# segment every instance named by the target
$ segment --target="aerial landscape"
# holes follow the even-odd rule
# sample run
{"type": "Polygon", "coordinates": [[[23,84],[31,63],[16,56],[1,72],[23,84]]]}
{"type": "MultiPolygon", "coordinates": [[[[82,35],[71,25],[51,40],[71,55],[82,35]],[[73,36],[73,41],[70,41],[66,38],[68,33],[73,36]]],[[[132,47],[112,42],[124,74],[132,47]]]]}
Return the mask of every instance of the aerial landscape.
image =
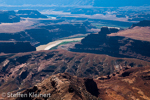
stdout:
{"type": "Polygon", "coordinates": [[[0,100],[150,100],[150,1],[148,0],[92,0],[0,0],[0,100]]]}

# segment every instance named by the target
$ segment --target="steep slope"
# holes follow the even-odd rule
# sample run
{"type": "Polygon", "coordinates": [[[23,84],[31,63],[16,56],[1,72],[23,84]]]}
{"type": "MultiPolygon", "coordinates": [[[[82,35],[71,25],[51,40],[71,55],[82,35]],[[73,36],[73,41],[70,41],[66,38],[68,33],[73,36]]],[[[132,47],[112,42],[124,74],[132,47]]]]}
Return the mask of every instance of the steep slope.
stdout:
{"type": "Polygon", "coordinates": [[[84,53],[78,53],[70,52],[63,50],[56,50],[52,51],[42,51],[36,52],[38,51],[25,53],[11,54],[1,54],[0,59],[0,93],[5,92],[20,91],[30,87],[38,83],[52,75],[60,73],[68,72],[72,75],[75,75],[79,77],[87,77],[96,78],[100,76],[113,74],[111,73],[116,72],[117,72],[124,68],[137,67],[143,67],[149,65],[150,65],[150,63],[145,61],[135,59],[123,58],[116,58],[105,55],[88,54],[84,53]]]}

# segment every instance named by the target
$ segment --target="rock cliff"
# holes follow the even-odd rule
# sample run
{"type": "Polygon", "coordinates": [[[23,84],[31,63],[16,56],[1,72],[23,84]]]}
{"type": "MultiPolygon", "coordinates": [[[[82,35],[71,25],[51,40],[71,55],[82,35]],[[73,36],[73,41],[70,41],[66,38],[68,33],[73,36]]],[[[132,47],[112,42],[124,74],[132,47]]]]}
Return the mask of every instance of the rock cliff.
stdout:
{"type": "Polygon", "coordinates": [[[11,41],[0,41],[0,53],[3,53],[1,52],[6,53],[14,53],[25,52],[36,51],[36,48],[29,43],[31,42],[21,42],[13,41],[15,42],[11,41]]]}
{"type": "Polygon", "coordinates": [[[84,52],[100,54],[105,54],[116,57],[129,57],[141,59],[148,61],[150,61],[150,43],[149,41],[145,41],[137,40],[130,38],[122,36],[109,36],[110,32],[108,28],[104,26],[98,34],[91,34],[86,37],[83,39],[82,39],[81,43],[75,45],[74,48],[69,49],[72,51],[79,52],[84,52]]]}

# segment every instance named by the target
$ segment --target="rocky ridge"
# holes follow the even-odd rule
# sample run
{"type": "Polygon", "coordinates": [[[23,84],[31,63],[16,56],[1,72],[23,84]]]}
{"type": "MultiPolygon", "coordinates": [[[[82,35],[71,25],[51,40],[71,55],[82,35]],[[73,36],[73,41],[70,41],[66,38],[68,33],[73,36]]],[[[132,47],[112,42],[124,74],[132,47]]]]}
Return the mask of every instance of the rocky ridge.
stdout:
{"type": "Polygon", "coordinates": [[[109,75],[115,72],[117,72],[123,69],[124,68],[139,67],[150,66],[150,63],[145,61],[135,59],[123,58],[118,58],[112,57],[105,55],[98,55],[94,54],[80,53],[70,52],[63,50],[54,50],[52,51],[38,51],[25,53],[11,54],[1,54],[0,57],[0,93],[5,92],[15,92],[20,91],[33,86],[34,85],[38,83],[52,75],[54,75],[60,73],[68,72],[70,74],[74,76],[83,77],[95,78],[106,75],[109,75]]]}

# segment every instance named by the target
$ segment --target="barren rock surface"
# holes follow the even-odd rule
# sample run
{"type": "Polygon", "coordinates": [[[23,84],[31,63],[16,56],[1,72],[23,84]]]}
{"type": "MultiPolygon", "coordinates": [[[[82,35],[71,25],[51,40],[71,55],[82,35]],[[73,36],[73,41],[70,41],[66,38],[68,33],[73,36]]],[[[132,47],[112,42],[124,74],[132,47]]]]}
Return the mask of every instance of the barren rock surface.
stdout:
{"type": "Polygon", "coordinates": [[[84,53],[79,53],[71,52],[63,50],[54,50],[52,51],[38,51],[25,53],[11,54],[1,54],[0,57],[0,93],[5,92],[11,92],[20,91],[30,87],[38,83],[52,75],[60,73],[68,72],[70,74],[74,76],[83,77],[95,78],[106,75],[109,75],[115,72],[117,72],[123,69],[124,68],[139,67],[150,66],[150,62],[148,62],[140,60],[128,58],[118,58],[112,57],[105,55],[100,55],[84,53]]]}

